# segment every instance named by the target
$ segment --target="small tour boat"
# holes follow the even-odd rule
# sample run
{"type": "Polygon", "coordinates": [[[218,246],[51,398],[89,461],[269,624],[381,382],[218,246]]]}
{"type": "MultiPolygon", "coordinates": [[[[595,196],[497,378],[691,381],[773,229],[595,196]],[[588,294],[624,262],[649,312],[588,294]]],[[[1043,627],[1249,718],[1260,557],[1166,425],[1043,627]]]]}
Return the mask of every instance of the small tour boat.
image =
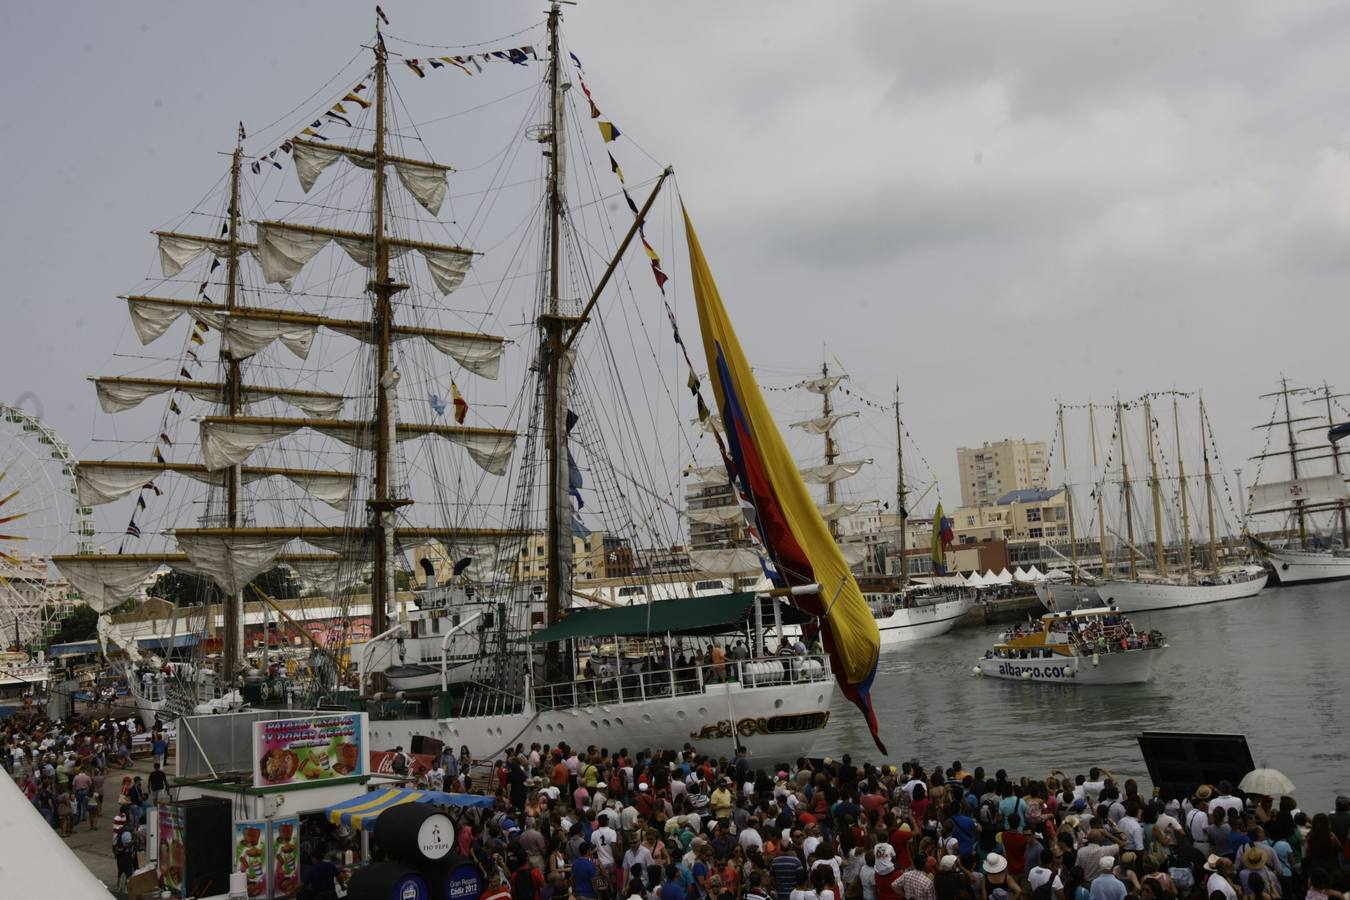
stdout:
{"type": "Polygon", "coordinates": [[[1008,632],[974,667],[974,674],[1000,678],[1056,683],[1123,684],[1150,681],[1155,661],[1168,645],[1159,631],[1138,632],[1116,606],[1047,613],[1040,618],[1040,627],[1027,630],[1020,626],[1008,632]]]}

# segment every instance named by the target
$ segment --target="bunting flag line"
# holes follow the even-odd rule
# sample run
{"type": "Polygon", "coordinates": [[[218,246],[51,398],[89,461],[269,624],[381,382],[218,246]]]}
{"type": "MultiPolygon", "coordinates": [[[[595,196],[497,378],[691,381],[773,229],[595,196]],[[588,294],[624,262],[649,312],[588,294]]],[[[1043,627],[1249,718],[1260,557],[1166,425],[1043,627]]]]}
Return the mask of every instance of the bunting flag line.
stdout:
{"type": "Polygon", "coordinates": [[[161,464],[165,464],[165,459],[161,451],[157,445],[153,452],[153,457],[155,461],[161,464]]]}
{"type": "Polygon", "coordinates": [[[149,489],[153,491],[156,496],[162,496],[163,492],[153,480],[144,484],[143,489],[149,489]]]}
{"type": "Polygon", "coordinates": [[[385,25],[389,25],[390,22],[387,16],[379,5],[376,5],[375,9],[378,17],[385,25]]]}
{"type": "MultiPolygon", "coordinates": [[[[468,76],[483,72],[482,62],[504,61],[523,66],[533,59],[537,61],[538,57],[534,47],[529,45],[474,54],[404,59],[405,65],[420,78],[425,78],[427,74],[422,63],[433,70],[439,70],[453,65],[468,76]]],[[[363,107],[370,105],[363,102],[363,107]]],[[[355,98],[344,97],[343,100],[355,98]]]]}
{"type": "Polygon", "coordinates": [[[138,497],[137,502],[137,508],[141,510],[145,510],[147,505],[143,495],[138,497]]]}
{"type": "Polygon", "coordinates": [[[177,415],[181,415],[181,409],[177,404],[175,399],[170,399],[169,410],[171,414],[177,415]]]}
{"type": "Polygon", "coordinates": [[[600,131],[605,142],[609,143],[621,136],[621,132],[612,122],[604,120],[600,120],[597,124],[600,131]]]}
{"type": "Polygon", "coordinates": [[[173,442],[168,436],[166,432],[161,432],[159,436],[160,442],[167,446],[173,446],[173,442]]]}
{"type": "Polygon", "coordinates": [[[200,346],[204,344],[204,339],[200,333],[194,330],[190,334],[190,340],[195,344],[200,346]]]}
{"type": "Polygon", "coordinates": [[[621,185],[625,183],[625,179],[622,170],[611,152],[608,156],[611,167],[611,171],[616,175],[621,185]]]}
{"type": "Polygon", "coordinates": [[[443,400],[438,394],[431,392],[428,397],[430,405],[437,416],[443,415],[446,409],[446,405],[443,400]]]}
{"type": "Polygon", "coordinates": [[[133,519],[128,525],[126,529],[126,535],[137,538],[141,537],[141,531],[133,519]]]}

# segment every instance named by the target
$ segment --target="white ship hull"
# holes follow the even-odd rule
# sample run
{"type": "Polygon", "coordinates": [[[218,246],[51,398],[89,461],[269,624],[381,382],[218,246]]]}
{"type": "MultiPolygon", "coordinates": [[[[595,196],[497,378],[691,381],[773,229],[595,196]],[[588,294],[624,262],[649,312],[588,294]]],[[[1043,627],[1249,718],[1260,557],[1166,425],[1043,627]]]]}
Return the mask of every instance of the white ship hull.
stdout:
{"type": "Polygon", "coordinates": [[[973,597],[966,596],[940,602],[909,607],[897,608],[890,615],[876,619],[880,635],[880,642],[883,647],[925,639],[947,633],[970,611],[975,601],[973,597]]]}
{"type": "Polygon", "coordinates": [[[1284,585],[1350,579],[1350,555],[1334,555],[1328,552],[1271,549],[1267,554],[1277,583],[1284,585]]]}
{"type": "Polygon", "coordinates": [[[1126,613],[1188,607],[1233,600],[1254,596],[1264,588],[1268,577],[1265,573],[1253,577],[1212,584],[1186,584],[1162,582],[1109,581],[1099,585],[1098,592],[1102,601],[1126,613]]]}
{"type": "Polygon", "coordinates": [[[1039,582],[1034,585],[1035,592],[1042,605],[1051,612],[1075,609],[1084,606],[1099,606],[1101,602],[1097,585],[1044,582],[1039,582]]]}
{"type": "Polygon", "coordinates": [[[732,756],[738,741],[752,757],[772,763],[790,761],[809,754],[829,719],[834,683],[829,677],[819,680],[770,686],[711,685],[701,694],[628,700],[556,709],[526,708],[523,712],[443,719],[373,720],[369,723],[371,749],[411,748],[414,734],[436,738],[455,749],[466,745],[475,759],[492,760],[517,743],[568,744],[573,747],[672,749],[691,743],[705,754],[732,756]]]}
{"type": "Polygon", "coordinates": [[[975,668],[978,675],[1000,679],[1060,684],[1111,685],[1147,682],[1151,680],[1155,662],[1167,645],[1161,647],[1089,656],[1052,656],[1045,658],[984,658],[977,661],[975,668]]]}

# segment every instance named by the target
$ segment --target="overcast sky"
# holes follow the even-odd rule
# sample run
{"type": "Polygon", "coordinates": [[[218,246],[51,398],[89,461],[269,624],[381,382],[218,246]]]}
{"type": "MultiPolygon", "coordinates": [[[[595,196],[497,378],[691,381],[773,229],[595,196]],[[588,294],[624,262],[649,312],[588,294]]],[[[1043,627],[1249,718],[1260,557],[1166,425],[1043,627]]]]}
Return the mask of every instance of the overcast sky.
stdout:
{"type": "MultiPolygon", "coordinates": [[[[1269,403],[1257,400],[1283,371],[1302,384],[1328,380],[1349,390],[1350,184],[1350,5],[1319,1],[1083,4],[1075,2],[668,2],[587,0],[566,10],[567,45],[580,56],[605,111],[650,155],[673,166],[746,347],[768,381],[783,385],[831,355],[869,396],[884,400],[899,377],[909,431],[942,477],[948,507],[959,501],[954,448],[1004,436],[1049,439],[1057,396],[1069,403],[1171,388],[1204,390],[1228,467],[1259,451],[1269,403]]],[[[0,256],[8,280],[0,397],[37,394],[46,417],[82,455],[93,455],[95,401],[85,376],[118,369],[113,352],[135,350],[117,294],[135,286],[155,259],[150,231],[182,214],[220,178],[236,119],[264,124],[284,115],[358,52],[371,29],[371,3],[234,0],[230,3],[3,4],[11,74],[0,104],[8,134],[0,256]]],[[[543,2],[387,2],[393,34],[446,45],[496,39],[543,20],[543,2]]],[[[883,420],[864,424],[853,439],[860,453],[890,455],[883,420]]],[[[477,158],[475,134],[443,157],[477,158]]]]}

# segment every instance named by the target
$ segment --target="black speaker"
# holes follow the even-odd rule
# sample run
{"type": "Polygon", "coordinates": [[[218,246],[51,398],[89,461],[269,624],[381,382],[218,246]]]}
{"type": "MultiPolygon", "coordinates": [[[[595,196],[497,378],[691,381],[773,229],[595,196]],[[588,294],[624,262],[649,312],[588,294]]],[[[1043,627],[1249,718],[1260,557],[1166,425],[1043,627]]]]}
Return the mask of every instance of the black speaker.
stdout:
{"type": "Polygon", "coordinates": [[[1156,786],[1169,788],[1179,797],[1189,796],[1201,784],[1215,785],[1224,780],[1235,786],[1255,767],[1245,736],[1236,734],[1205,733],[1143,732],[1137,739],[1152,782],[1156,786]]]}
{"type": "Polygon", "coordinates": [[[427,755],[437,757],[441,754],[443,747],[443,740],[423,735],[412,735],[409,753],[427,755]]]}
{"type": "Polygon", "coordinates": [[[221,798],[201,798],[178,803],[183,818],[184,830],[185,883],[183,895],[189,897],[201,897],[228,893],[232,863],[231,854],[233,845],[231,801],[221,798]]]}

